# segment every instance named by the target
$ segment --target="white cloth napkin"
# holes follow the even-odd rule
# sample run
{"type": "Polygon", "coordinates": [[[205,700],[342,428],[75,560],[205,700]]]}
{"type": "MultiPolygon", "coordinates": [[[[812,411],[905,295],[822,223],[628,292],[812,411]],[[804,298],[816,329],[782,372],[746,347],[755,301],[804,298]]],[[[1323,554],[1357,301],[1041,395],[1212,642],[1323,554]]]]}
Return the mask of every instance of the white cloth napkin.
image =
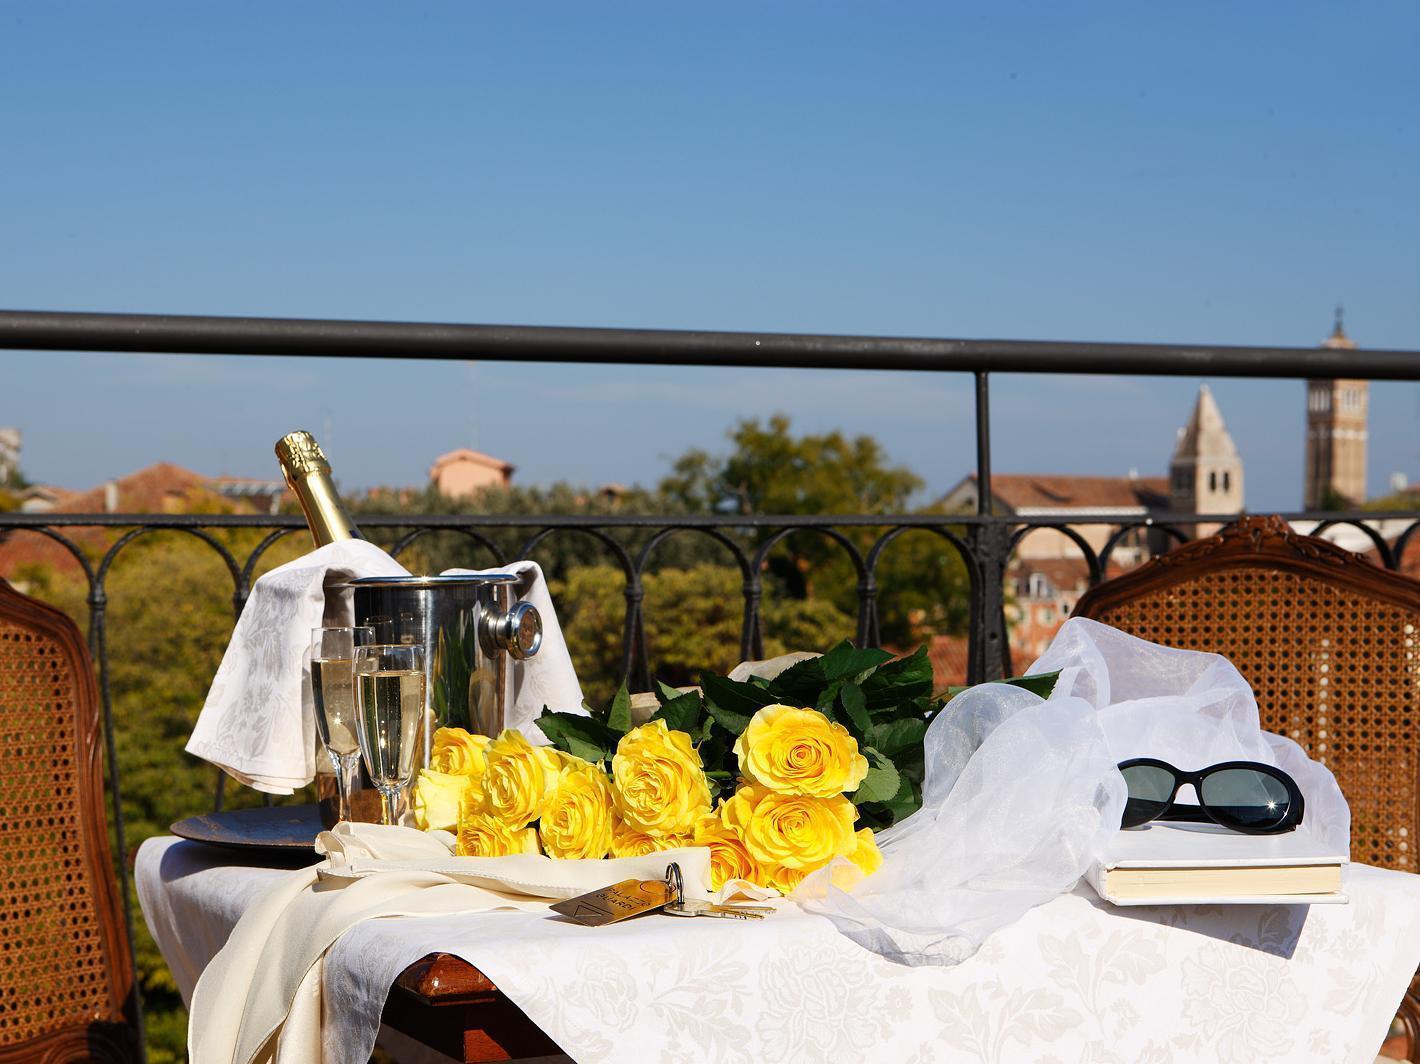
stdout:
{"type": "MultiPolygon", "coordinates": [[[[308,677],[311,630],[324,624],[351,624],[348,596],[325,594],[330,587],[356,577],[408,575],[407,570],[377,546],[362,540],[346,540],[324,546],[277,568],[258,579],[241,614],[188,743],[187,751],[215,764],[246,785],[267,793],[288,794],[312,781],[316,770],[316,740],[308,677]]],[[[545,705],[562,712],[582,713],[582,694],[541,569],[534,562],[521,561],[500,569],[448,571],[454,574],[510,573],[519,576],[518,592],[538,609],[544,625],[543,645],[536,656],[514,664],[514,699],[507,713],[507,726],[521,729],[533,743],[545,741],[533,722],[545,705]]]]}
{"type": "Polygon", "coordinates": [[[506,727],[520,730],[533,743],[547,742],[534,722],[545,706],[557,711],[584,714],[583,695],[543,572],[536,562],[524,560],[502,567],[482,570],[452,569],[445,571],[445,575],[477,575],[512,574],[518,576],[517,596],[538,609],[544,630],[538,654],[514,665],[512,704],[507,708],[506,727]]]}
{"type": "Polygon", "coordinates": [[[538,855],[498,858],[453,858],[448,832],[423,833],[409,828],[343,823],[319,836],[317,849],[329,855],[326,863],[290,873],[251,905],[199,979],[190,1002],[189,1049],[192,1064],[306,1064],[320,1059],[323,955],[343,932],[363,920],[393,916],[441,915],[502,909],[544,911],[550,899],[572,897],[628,878],[663,879],[672,860],[680,865],[688,897],[709,898],[710,866],[708,848],[684,848],[635,857],[595,861],[556,860],[538,855]]]}

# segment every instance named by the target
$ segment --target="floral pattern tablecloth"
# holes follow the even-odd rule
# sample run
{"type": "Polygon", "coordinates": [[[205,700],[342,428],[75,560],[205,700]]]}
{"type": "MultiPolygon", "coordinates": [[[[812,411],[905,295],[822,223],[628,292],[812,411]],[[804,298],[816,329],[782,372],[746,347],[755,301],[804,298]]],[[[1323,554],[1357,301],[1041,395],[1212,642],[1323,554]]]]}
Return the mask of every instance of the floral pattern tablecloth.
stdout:
{"type": "MultiPolygon", "coordinates": [[[[1036,909],[989,940],[975,957],[955,968],[909,968],[884,961],[841,936],[827,921],[789,906],[762,923],[648,917],[601,929],[580,928],[536,913],[483,913],[457,917],[371,920],[347,933],[329,953],[326,971],[326,1034],[326,1060],[367,1060],[387,988],[405,966],[429,952],[452,952],[474,963],[577,1061],[998,1061],[1003,1062],[1372,1061],[1420,956],[1420,877],[1356,866],[1345,873],[1351,904],[1307,907],[1234,906],[1114,909],[1097,900],[1087,886],[1036,909]]],[[[185,993],[251,898],[281,872],[227,863],[227,855],[173,839],[154,839],[139,850],[137,873],[145,914],[185,993]]]]}

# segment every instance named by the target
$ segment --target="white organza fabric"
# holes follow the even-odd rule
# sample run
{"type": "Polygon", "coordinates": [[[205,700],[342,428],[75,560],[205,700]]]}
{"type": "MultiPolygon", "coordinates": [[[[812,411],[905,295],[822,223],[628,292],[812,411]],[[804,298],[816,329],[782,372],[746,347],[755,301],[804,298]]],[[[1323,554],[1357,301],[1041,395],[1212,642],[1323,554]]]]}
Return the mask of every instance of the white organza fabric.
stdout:
{"type": "MultiPolygon", "coordinates": [[[[1349,843],[1349,809],[1329,769],[1309,759],[1296,742],[1261,730],[1253,693],[1235,667],[1218,655],[1161,647],[1085,618],[1070,619],[1028,674],[1061,672],[1048,700],[1008,684],[983,684],[960,694],[945,707],[928,729],[922,809],[876,837],[885,859],[878,873],[845,890],[841,870],[825,869],[807,878],[794,897],[808,910],[827,916],[845,935],[886,958],[910,965],[959,963],[974,953],[988,935],[1035,907],[1071,889],[1119,828],[1127,791],[1116,765],[1132,757],[1151,756],[1189,770],[1228,760],[1253,760],[1280,767],[1295,779],[1306,801],[1305,825],[1317,839],[1344,852],[1349,843]]],[[[1194,800],[1186,787],[1179,799],[1194,800]]]]}

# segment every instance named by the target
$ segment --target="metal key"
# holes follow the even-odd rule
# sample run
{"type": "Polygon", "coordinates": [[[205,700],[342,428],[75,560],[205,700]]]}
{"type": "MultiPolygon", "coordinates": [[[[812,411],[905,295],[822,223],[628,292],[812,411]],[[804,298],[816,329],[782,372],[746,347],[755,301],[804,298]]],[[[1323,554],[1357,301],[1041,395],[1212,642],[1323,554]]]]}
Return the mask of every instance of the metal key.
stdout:
{"type": "Polygon", "coordinates": [[[707,917],[752,920],[762,919],[775,910],[769,907],[723,905],[691,899],[685,899],[666,906],[661,910],[668,915],[684,917],[707,917]]]}

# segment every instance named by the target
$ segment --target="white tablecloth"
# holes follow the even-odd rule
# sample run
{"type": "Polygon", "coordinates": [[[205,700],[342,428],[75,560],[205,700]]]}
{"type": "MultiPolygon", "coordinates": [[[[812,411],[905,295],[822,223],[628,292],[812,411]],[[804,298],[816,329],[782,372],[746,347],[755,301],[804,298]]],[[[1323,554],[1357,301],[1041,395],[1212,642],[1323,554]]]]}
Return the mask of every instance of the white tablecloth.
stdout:
{"type": "MultiPolygon", "coordinates": [[[[451,952],[474,964],[577,1061],[1038,1061],[1142,1062],[1279,1060],[1372,1063],[1420,956],[1420,877],[1353,865],[1345,874],[1351,905],[1112,909],[1085,887],[1036,909],[989,940],[978,954],[956,968],[901,967],[861,950],[825,921],[789,906],[764,922],[644,918],[601,929],[582,928],[538,913],[492,912],[457,917],[374,919],[352,929],[331,949],[326,966],[327,1064],[368,1060],[387,989],[406,966],[430,952],[451,952]]],[[[136,878],[144,914],[185,996],[254,895],[283,874],[199,845],[161,837],[144,843],[137,856],[136,878]]]]}

